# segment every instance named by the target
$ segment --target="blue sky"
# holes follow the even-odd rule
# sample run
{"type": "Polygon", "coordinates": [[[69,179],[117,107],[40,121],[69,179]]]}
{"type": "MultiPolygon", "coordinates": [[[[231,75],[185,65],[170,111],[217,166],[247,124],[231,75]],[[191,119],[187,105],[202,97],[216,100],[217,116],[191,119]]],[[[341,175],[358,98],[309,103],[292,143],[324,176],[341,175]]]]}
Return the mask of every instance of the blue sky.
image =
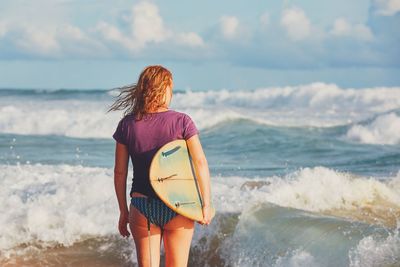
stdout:
{"type": "Polygon", "coordinates": [[[209,1],[170,1],[79,0],[1,0],[0,5],[0,88],[110,88],[134,82],[142,69],[148,64],[161,64],[173,70],[176,89],[253,89],[261,87],[293,85],[317,82],[335,83],[342,87],[400,86],[400,0],[356,0],[318,1],[314,0],[292,1],[237,1],[231,0],[209,1]]]}

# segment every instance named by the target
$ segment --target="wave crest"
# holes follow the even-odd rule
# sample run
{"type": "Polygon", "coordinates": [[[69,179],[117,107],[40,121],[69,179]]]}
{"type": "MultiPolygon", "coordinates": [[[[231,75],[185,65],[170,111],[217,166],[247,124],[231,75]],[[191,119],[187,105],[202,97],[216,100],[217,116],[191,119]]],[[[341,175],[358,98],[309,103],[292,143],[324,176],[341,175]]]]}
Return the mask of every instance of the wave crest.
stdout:
{"type": "Polygon", "coordinates": [[[387,144],[391,145],[400,144],[400,117],[396,114],[392,112],[392,113],[387,114],[376,117],[373,121],[365,125],[357,124],[351,127],[346,134],[346,138],[350,140],[365,144],[387,144]]]}
{"type": "MultiPolygon", "coordinates": [[[[400,88],[386,88],[342,89],[333,84],[313,83],[309,85],[265,88],[249,91],[192,91],[180,92],[174,95],[171,108],[189,114],[194,120],[199,129],[205,129],[231,120],[246,119],[258,123],[275,126],[322,127],[328,127],[351,124],[366,120],[379,114],[393,110],[400,109],[400,88]]],[[[20,94],[8,96],[0,100],[0,132],[5,133],[30,134],[54,134],[74,137],[91,138],[110,138],[122,113],[105,114],[106,108],[111,104],[112,93],[106,94],[99,92],[102,97],[76,95],[72,92],[67,97],[62,94],[55,94],[54,98],[48,99],[34,98],[22,99],[20,94]]]]}

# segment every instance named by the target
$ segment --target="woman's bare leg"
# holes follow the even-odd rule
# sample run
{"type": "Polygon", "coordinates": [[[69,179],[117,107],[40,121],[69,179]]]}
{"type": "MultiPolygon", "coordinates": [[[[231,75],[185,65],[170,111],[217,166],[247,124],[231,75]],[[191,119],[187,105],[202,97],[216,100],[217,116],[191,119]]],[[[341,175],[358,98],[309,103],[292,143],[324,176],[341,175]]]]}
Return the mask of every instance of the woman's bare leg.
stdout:
{"type": "Polygon", "coordinates": [[[190,247],[194,231],[194,221],[187,218],[181,215],[178,215],[175,217],[164,226],[163,241],[164,241],[165,255],[166,267],[187,267],[188,262],[190,247]]]}
{"type": "MultiPolygon", "coordinates": [[[[147,221],[146,217],[142,214],[134,207],[130,204],[129,224],[133,238],[135,243],[138,261],[139,267],[146,267],[150,266],[149,240],[148,233],[147,221]]],[[[160,251],[161,233],[161,229],[157,226],[151,223],[150,232],[150,236],[152,263],[152,267],[160,266],[160,251]]]]}

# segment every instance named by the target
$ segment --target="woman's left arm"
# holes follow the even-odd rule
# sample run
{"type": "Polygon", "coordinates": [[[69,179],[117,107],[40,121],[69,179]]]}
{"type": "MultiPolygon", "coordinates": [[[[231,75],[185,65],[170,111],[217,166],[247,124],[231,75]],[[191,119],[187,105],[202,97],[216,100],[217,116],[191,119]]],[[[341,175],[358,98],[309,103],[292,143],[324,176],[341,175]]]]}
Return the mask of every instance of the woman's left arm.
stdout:
{"type": "Polygon", "coordinates": [[[118,227],[119,231],[122,236],[127,237],[130,235],[127,228],[127,224],[129,223],[129,212],[126,199],[126,183],[128,171],[129,161],[129,155],[127,146],[116,141],[115,157],[114,176],[114,184],[117,197],[120,213],[119,223],[118,227]]]}

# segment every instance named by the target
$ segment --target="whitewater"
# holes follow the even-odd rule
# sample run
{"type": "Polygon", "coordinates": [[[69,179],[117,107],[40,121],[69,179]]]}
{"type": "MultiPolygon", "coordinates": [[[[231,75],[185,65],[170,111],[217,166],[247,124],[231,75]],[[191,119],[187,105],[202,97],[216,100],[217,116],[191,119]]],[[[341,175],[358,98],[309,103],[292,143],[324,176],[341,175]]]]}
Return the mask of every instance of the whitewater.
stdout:
{"type": "MultiPolygon", "coordinates": [[[[400,260],[400,87],[352,88],[341,88],[334,84],[313,83],[296,86],[261,88],[253,90],[174,91],[171,109],[189,114],[200,131],[200,137],[210,166],[213,200],[218,213],[209,227],[196,226],[189,262],[189,266],[399,266],[400,260]]],[[[117,229],[118,207],[113,186],[114,141],[111,137],[123,114],[119,112],[108,113],[107,109],[118,92],[114,90],[88,90],[0,89],[0,244],[0,265],[23,266],[57,266],[61,263],[102,266],[137,266],[133,240],[120,237],[117,229]]],[[[133,174],[131,169],[128,175],[128,189],[133,174]]]]}

